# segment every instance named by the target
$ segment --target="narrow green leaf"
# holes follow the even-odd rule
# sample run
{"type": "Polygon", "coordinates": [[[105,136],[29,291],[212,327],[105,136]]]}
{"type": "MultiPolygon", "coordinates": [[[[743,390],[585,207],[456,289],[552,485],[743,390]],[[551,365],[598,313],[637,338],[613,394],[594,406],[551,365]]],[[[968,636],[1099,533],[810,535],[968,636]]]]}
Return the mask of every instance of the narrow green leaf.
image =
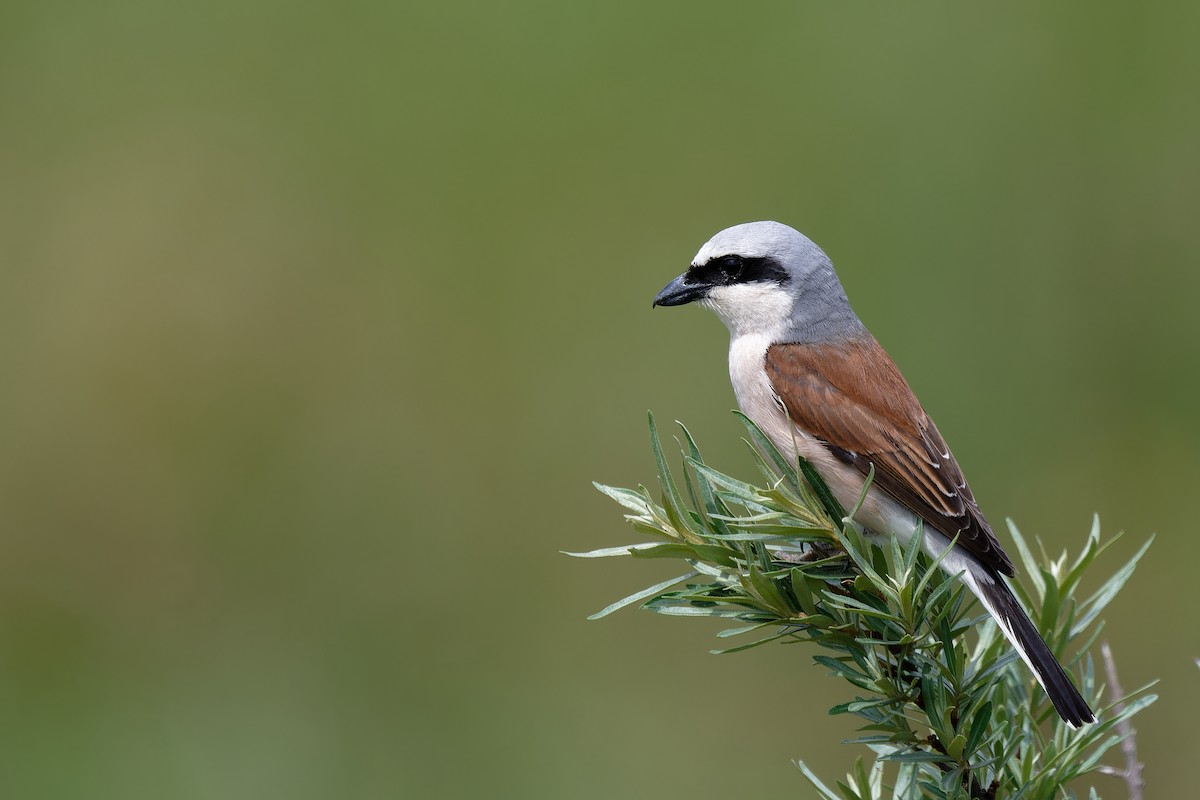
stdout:
{"type": "Polygon", "coordinates": [[[751,565],[748,571],[747,578],[755,593],[769,606],[785,614],[791,614],[790,606],[771,578],[767,577],[756,566],[751,565]]]}
{"type": "Polygon", "coordinates": [[[868,800],[872,797],[870,782],[862,757],[858,757],[855,761],[853,775],[857,790],[858,797],[868,800]]]}
{"type": "Polygon", "coordinates": [[[1060,597],[1058,584],[1052,573],[1045,569],[1039,569],[1042,584],[1045,588],[1040,610],[1036,616],[1040,621],[1039,627],[1041,631],[1051,631],[1055,629],[1058,616],[1060,597]]]}
{"type": "Polygon", "coordinates": [[[1085,545],[1061,583],[1064,592],[1068,592],[1073,589],[1082,574],[1108,545],[1100,546],[1100,535],[1099,516],[1094,513],[1092,526],[1085,541],[1085,545]]]}
{"type": "Polygon", "coordinates": [[[689,463],[695,470],[713,483],[728,490],[737,496],[752,499],[759,495],[758,488],[748,483],[743,482],[722,473],[703,463],[692,459],[689,463]]]}
{"type": "Polygon", "coordinates": [[[681,541],[681,538],[670,524],[669,521],[665,521],[663,527],[647,523],[640,519],[628,517],[625,518],[629,521],[635,532],[645,535],[653,536],[673,542],[681,541]]]}
{"type": "Polygon", "coordinates": [[[671,527],[681,539],[687,542],[696,542],[702,540],[702,536],[689,525],[687,508],[678,506],[671,501],[669,493],[664,491],[662,495],[663,507],[671,527]]]}
{"type": "Polygon", "coordinates": [[[1121,589],[1132,575],[1139,561],[1154,540],[1152,535],[1130,560],[1107,581],[1102,585],[1100,589],[1081,604],[1080,608],[1085,609],[1072,631],[1072,636],[1086,629],[1098,616],[1121,589]]]}
{"type": "Polygon", "coordinates": [[[790,580],[792,593],[796,600],[801,610],[810,615],[816,613],[816,608],[810,581],[801,569],[793,568],[790,572],[790,580]]]}
{"type": "Polygon", "coordinates": [[[926,751],[916,750],[914,751],[900,752],[886,756],[881,760],[904,763],[929,763],[934,764],[951,762],[952,760],[942,754],[926,751]]]}
{"type": "Polygon", "coordinates": [[[942,683],[929,672],[924,672],[920,677],[922,706],[929,723],[936,731],[940,725],[945,707],[945,699],[941,689],[942,683]]]}
{"type": "MultiPolygon", "coordinates": [[[[1114,726],[1118,723],[1122,721],[1130,718],[1158,700],[1157,694],[1146,694],[1131,702],[1123,701],[1125,704],[1121,711],[1110,718],[1107,722],[1111,722],[1114,726]]],[[[1155,685],[1156,681],[1149,685],[1155,685]]]]}
{"type": "Polygon", "coordinates": [[[778,475],[783,476],[796,491],[800,490],[799,484],[796,473],[788,459],[784,457],[771,441],[751,419],[740,411],[734,411],[734,415],[739,419],[747,430],[754,445],[769,459],[774,463],[778,475]]]}
{"type": "Polygon", "coordinates": [[[577,558],[597,558],[621,556],[630,556],[632,551],[641,550],[670,545],[663,545],[659,543],[649,542],[651,543],[639,543],[628,545],[595,549],[590,551],[582,552],[560,551],[560,553],[577,558]]]}
{"type": "Polygon", "coordinates": [[[888,543],[885,552],[887,556],[888,564],[888,572],[894,582],[900,582],[904,581],[905,575],[904,562],[905,564],[905,554],[902,550],[899,541],[899,537],[893,535],[887,537],[888,543]]]}
{"type": "Polygon", "coordinates": [[[714,534],[706,538],[720,542],[751,542],[785,544],[790,542],[821,541],[817,538],[811,539],[791,536],[792,529],[780,525],[779,532],[762,532],[757,527],[752,531],[741,531],[726,535],[714,534]]]}
{"type": "MultiPolygon", "coordinates": [[[[931,594],[927,606],[932,609],[924,621],[926,628],[937,629],[945,620],[957,618],[962,611],[963,601],[967,591],[966,586],[956,580],[947,580],[931,594]],[[940,599],[940,595],[948,592],[950,596],[943,602],[933,602],[940,599]]],[[[969,625],[966,627],[975,627],[975,625],[969,625]]]]}
{"type": "Polygon", "coordinates": [[[895,624],[899,630],[903,630],[898,619],[890,611],[877,609],[867,604],[849,597],[827,593],[826,596],[836,609],[891,622],[895,624]]]}
{"type": "Polygon", "coordinates": [[[700,494],[703,505],[718,531],[723,534],[731,533],[723,523],[723,518],[729,514],[729,509],[716,498],[711,485],[706,476],[695,469],[694,465],[703,463],[702,457],[694,439],[685,424],[676,421],[683,432],[688,448],[688,455],[685,459],[685,470],[690,465],[697,474],[696,484],[700,494]]]}
{"type": "Polygon", "coordinates": [[[988,700],[974,714],[971,721],[971,726],[965,744],[965,752],[969,758],[975,753],[983,739],[992,715],[992,703],[988,700]]]}
{"type": "Polygon", "coordinates": [[[645,606],[646,610],[669,616],[692,617],[704,617],[724,619],[734,619],[748,621],[761,619],[762,614],[749,609],[740,610],[729,608],[707,607],[699,606],[689,603],[674,603],[667,601],[653,601],[645,606]]]}
{"type": "Polygon", "coordinates": [[[593,486],[599,491],[617,502],[624,507],[638,514],[650,515],[650,505],[643,496],[633,490],[605,485],[594,481],[593,486]]]}
{"type": "Polygon", "coordinates": [[[884,706],[897,705],[906,701],[902,698],[883,697],[871,700],[858,700],[848,703],[845,707],[847,712],[855,714],[861,714],[866,711],[884,706]]]}
{"type": "Polygon", "coordinates": [[[1028,547],[1024,538],[1011,518],[1005,520],[1015,544],[1026,573],[1034,584],[1040,601],[1044,595],[1045,589],[1040,573],[1040,564],[1034,557],[1028,547]]]}
{"type": "Polygon", "coordinates": [[[843,677],[855,677],[865,681],[868,676],[854,669],[844,662],[824,655],[814,655],[813,660],[831,670],[835,673],[843,677]]]}
{"type": "Polygon", "coordinates": [[[1015,663],[1021,657],[1014,649],[1010,649],[999,657],[976,675],[972,682],[982,685],[989,683],[996,674],[1015,663]]]}
{"type": "Polygon", "coordinates": [[[965,736],[961,734],[956,734],[945,746],[947,753],[953,760],[958,761],[962,760],[964,750],[967,740],[965,736]]]}
{"type": "Polygon", "coordinates": [[[776,469],[750,440],[742,439],[748,449],[756,467],[764,479],[766,486],[773,487],[786,484],[786,478],[781,477],[778,473],[776,469]]]}
{"type": "Polygon", "coordinates": [[[870,582],[879,588],[883,586],[888,582],[875,569],[869,557],[867,548],[869,547],[852,527],[845,528],[839,538],[839,543],[857,567],[870,582]]]}
{"type": "Polygon", "coordinates": [[[692,567],[705,576],[715,579],[724,585],[730,585],[738,583],[738,578],[736,574],[730,570],[726,570],[689,558],[688,562],[692,567]]]}
{"type": "Polygon", "coordinates": [[[635,593],[613,603],[587,618],[590,620],[600,619],[624,607],[653,596],[683,581],[696,576],[698,572],[692,571],[680,576],[655,585],[635,593]]]}
{"type": "MultiPolygon", "coordinates": [[[[932,561],[929,568],[918,582],[914,595],[919,600],[932,580],[942,574],[939,570],[943,561],[958,544],[958,534],[949,540],[946,547],[932,561]]],[[[924,538],[923,522],[918,521],[917,529],[912,539],[918,547],[924,538]]],[[[929,607],[932,603],[933,595],[922,603],[922,607],[929,607]]]]}
{"type": "Polygon", "coordinates": [[[883,744],[891,742],[893,738],[888,734],[875,734],[871,735],[841,740],[841,744],[861,744],[865,745],[876,744],[883,744]]]}
{"type": "Polygon", "coordinates": [[[852,510],[846,516],[842,518],[843,524],[847,524],[855,518],[863,505],[874,479],[875,471],[874,463],[871,463],[859,496],[852,510]]]}
{"type": "Polygon", "coordinates": [[[799,760],[794,762],[802,772],[806,778],[822,796],[826,800],[843,800],[825,785],[808,767],[804,762],[799,760]]]}
{"type": "MultiPolygon", "coordinates": [[[[905,558],[903,568],[905,575],[911,574],[915,567],[922,548],[923,532],[923,523],[919,523],[916,535],[910,537],[905,554],[905,558]]],[[[957,540],[957,535],[951,542],[951,547],[953,547],[957,540]]]]}
{"type": "Polygon", "coordinates": [[[680,535],[688,539],[697,538],[701,532],[688,522],[691,518],[675,483],[664,454],[658,434],[653,414],[648,412],[648,421],[653,453],[663,494],[663,507],[671,523],[680,535]]]}
{"type": "MultiPolygon", "coordinates": [[[[706,511],[698,495],[695,484],[692,480],[692,470],[688,469],[685,456],[684,464],[681,470],[689,504],[688,508],[695,510],[695,514],[701,521],[703,528],[707,529],[709,526],[703,524],[706,520],[706,511]]],[[[676,437],[676,445],[682,449],[682,445],[676,437]]],[[[709,530],[703,530],[704,534],[709,530]]]]}
{"type": "Polygon", "coordinates": [[[1111,735],[1093,750],[1088,756],[1072,766],[1073,770],[1080,775],[1085,774],[1096,767],[1109,749],[1121,742],[1125,737],[1118,735],[1111,735]]]}
{"type": "Polygon", "coordinates": [[[758,623],[758,624],[726,629],[717,633],[717,638],[728,638],[745,634],[764,628],[775,623],[758,623]]]}
{"type": "Polygon", "coordinates": [[[639,559],[670,558],[679,558],[683,559],[696,558],[707,562],[732,568],[734,565],[733,552],[723,546],[677,543],[662,543],[647,547],[634,549],[628,554],[639,559]]]}
{"type": "Polygon", "coordinates": [[[821,503],[826,513],[831,520],[838,521],[843,520],[846,516],[846,512],[840,503],[832,494],[824,480],[807,459],[800,458],[798,462],[799,468],[805,479],[821,503]]]}
{"type": "Polygon", "coordinates": [[[920,789],[916,779],[918,772],[918,765],[910,764],[901,764],[896,775],[893,791],[892,800],[920,800],[920,789]]]}
{"type": "Polygon", "coordinates": [[[715,649],[708,651],[714,655],[719,655],[730,654],[740,652],[764,645],[765,644],[776,641],[787,636],[794,635],[794,631],[785,630],[775,634],[752,642],[723,649],[715,649]]]}

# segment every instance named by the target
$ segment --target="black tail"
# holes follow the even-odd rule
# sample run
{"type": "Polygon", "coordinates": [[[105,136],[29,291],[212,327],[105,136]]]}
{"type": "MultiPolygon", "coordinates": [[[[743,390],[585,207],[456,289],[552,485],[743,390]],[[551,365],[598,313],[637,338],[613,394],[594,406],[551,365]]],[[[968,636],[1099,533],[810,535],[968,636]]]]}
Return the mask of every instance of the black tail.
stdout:
{"type": "Polygon", "coordinates": [[[1075,687],[1064,669],[1050,650],[1033,623],[1025,613],[1011,590],[1000,576],[992,574],[992,581],[979,575],[976,580],[981,600],[996,619],[1001,629],[1016,648],[1033,671],[1060,716],[1073,728],[1095,721],[1095,716],[1086,701],[1075,687]]]}

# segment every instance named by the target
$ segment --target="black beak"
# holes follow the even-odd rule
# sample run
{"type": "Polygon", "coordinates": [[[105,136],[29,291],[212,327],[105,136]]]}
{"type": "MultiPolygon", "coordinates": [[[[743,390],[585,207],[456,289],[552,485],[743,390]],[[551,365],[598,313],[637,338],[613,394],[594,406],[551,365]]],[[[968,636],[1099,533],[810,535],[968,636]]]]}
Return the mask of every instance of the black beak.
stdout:
{"type": "Polygon", "coordinates": [[[652,307],[659,306],[673,306],[686,304],[704,298],[712,287],[704,283],[686,283],[687,272],[673,280],[659,292],[652,303],[652,307]]]}

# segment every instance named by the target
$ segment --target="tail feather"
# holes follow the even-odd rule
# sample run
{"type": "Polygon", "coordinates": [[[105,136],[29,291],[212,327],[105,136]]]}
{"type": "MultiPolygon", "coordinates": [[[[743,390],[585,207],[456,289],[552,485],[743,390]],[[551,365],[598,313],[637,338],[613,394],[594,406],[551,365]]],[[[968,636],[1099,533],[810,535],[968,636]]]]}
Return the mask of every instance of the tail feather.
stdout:
{"type": "Polygon", "coordinates": [[[999,575],[977,568],[964,574],[968,584],[981,601],[1038,680],[1060,716],[1073,728],[1096,721],[1095,715],[1075,686],[1007,585],[999,575]]]}

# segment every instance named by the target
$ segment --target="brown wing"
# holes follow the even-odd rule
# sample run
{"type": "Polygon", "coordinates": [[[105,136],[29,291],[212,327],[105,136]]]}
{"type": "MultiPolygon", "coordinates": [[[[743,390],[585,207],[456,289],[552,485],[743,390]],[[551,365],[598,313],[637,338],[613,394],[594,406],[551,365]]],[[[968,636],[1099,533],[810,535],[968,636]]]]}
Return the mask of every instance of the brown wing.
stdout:
{"type": "Polygon", "coordinates": [[[951,536],[958,534],[959,544],[985,564],[1008,576],[1016,571],[993,534],[946,443],[896,367],[881,346],[869,334],[860,339],[832,345],[780,344],[771,346],[766,353],[766,368],[773,388],[795,424],[827,445],[835,456],[867,475],[872,463],[875,468],[874,486],[884,491],[922,519],[926,525],[951,536]]]}

